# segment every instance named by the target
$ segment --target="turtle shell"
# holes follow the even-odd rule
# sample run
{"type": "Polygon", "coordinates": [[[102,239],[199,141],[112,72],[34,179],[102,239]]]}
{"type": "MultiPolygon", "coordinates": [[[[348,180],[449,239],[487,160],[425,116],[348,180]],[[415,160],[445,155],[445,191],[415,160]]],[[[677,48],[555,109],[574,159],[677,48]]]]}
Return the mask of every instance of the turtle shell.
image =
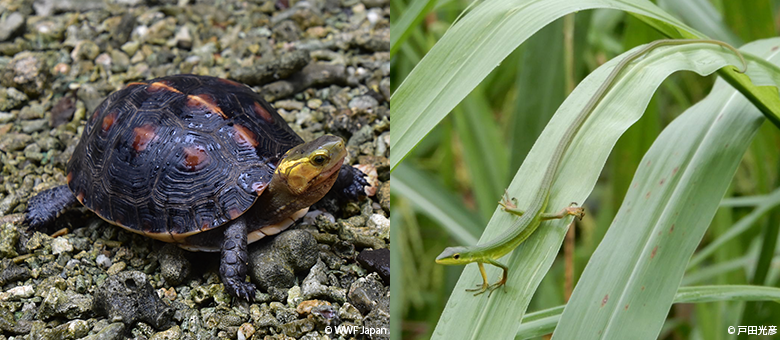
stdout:
{"type": "Polygon", "coordinates": [[[126,87],[109,95],[92,114],[68,165],[67,176],[68,186],[80,202],[105,220],[130,230],[169,242],[177,241],[196,233],[218,227],[236,218],[249,209],[271,180],[274,169],[287,150],[303,142],[271,106],[247,86],[230,80],[194,75],[176,75],[140,82],[129,83],[126,87]]]}

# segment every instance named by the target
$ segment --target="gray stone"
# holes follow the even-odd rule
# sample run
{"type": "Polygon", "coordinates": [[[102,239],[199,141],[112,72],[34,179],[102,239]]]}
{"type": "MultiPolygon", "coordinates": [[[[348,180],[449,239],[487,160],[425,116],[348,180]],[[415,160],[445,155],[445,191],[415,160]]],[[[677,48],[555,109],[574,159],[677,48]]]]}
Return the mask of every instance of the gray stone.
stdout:
{"type": "Polygon", "coordinates": [[[10,40],[19,35],[23,33],[25,25],[25,18],[20,12],[14,12],[9,15],[0,21],[0,41],[6,41],[10,40]]]}
{"type": "Polygon", "coordinates": [[[93,309],[99,314],[106,316],[112,320],[121,321],[128,325],[132,325],[138,321],[144,321],[158,329],[167,324],[173,314],[173,310],[162,301],[151,287],[144,273],[136,271],[127,271],[109,277],[96,289],[93,309]]]}

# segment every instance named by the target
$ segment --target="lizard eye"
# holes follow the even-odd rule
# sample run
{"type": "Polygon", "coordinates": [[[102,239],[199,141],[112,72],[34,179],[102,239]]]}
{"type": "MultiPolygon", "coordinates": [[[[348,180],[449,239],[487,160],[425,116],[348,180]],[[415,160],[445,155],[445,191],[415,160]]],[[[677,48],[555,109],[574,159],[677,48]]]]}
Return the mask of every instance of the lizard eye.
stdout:
{"type": "Polygon", "coordinates": [[[458,260],[460,258],[460,254],[457,254],[457,253],[453,255],[453,259],[458,260]]]}

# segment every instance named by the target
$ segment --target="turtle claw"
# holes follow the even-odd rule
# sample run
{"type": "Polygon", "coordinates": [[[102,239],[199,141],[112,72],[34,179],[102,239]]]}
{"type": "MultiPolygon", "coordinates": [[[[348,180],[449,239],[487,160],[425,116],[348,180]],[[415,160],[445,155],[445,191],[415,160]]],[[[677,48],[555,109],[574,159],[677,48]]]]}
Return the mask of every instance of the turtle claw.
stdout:
{"type": "Polygon", "coordinates": [[[234,296],[239,299],[245,300],[249,302],[254,301],[256,290],[255,285],[251,283],[243,281],[231,280],[230,279],[223,282],[226,289],[230,295],[234,296]]]}

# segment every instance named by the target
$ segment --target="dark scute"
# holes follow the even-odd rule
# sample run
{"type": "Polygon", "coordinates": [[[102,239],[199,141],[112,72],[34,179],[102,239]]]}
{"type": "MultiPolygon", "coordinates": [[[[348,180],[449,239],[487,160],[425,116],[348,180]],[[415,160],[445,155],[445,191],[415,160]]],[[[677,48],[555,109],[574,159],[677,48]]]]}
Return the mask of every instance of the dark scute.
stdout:
{"type": "Polygon", "coordinates": [[[255,166],[251,166],[245,169],[245,171],[239,175],[238,183],[243,190],[247,193],[256,195],[254,187],[256,182],[259,186],[263,187],[267,186],[270,182],[273,175],[273,170],[269,166],[264,163],[262,163],[255,166]]]}

